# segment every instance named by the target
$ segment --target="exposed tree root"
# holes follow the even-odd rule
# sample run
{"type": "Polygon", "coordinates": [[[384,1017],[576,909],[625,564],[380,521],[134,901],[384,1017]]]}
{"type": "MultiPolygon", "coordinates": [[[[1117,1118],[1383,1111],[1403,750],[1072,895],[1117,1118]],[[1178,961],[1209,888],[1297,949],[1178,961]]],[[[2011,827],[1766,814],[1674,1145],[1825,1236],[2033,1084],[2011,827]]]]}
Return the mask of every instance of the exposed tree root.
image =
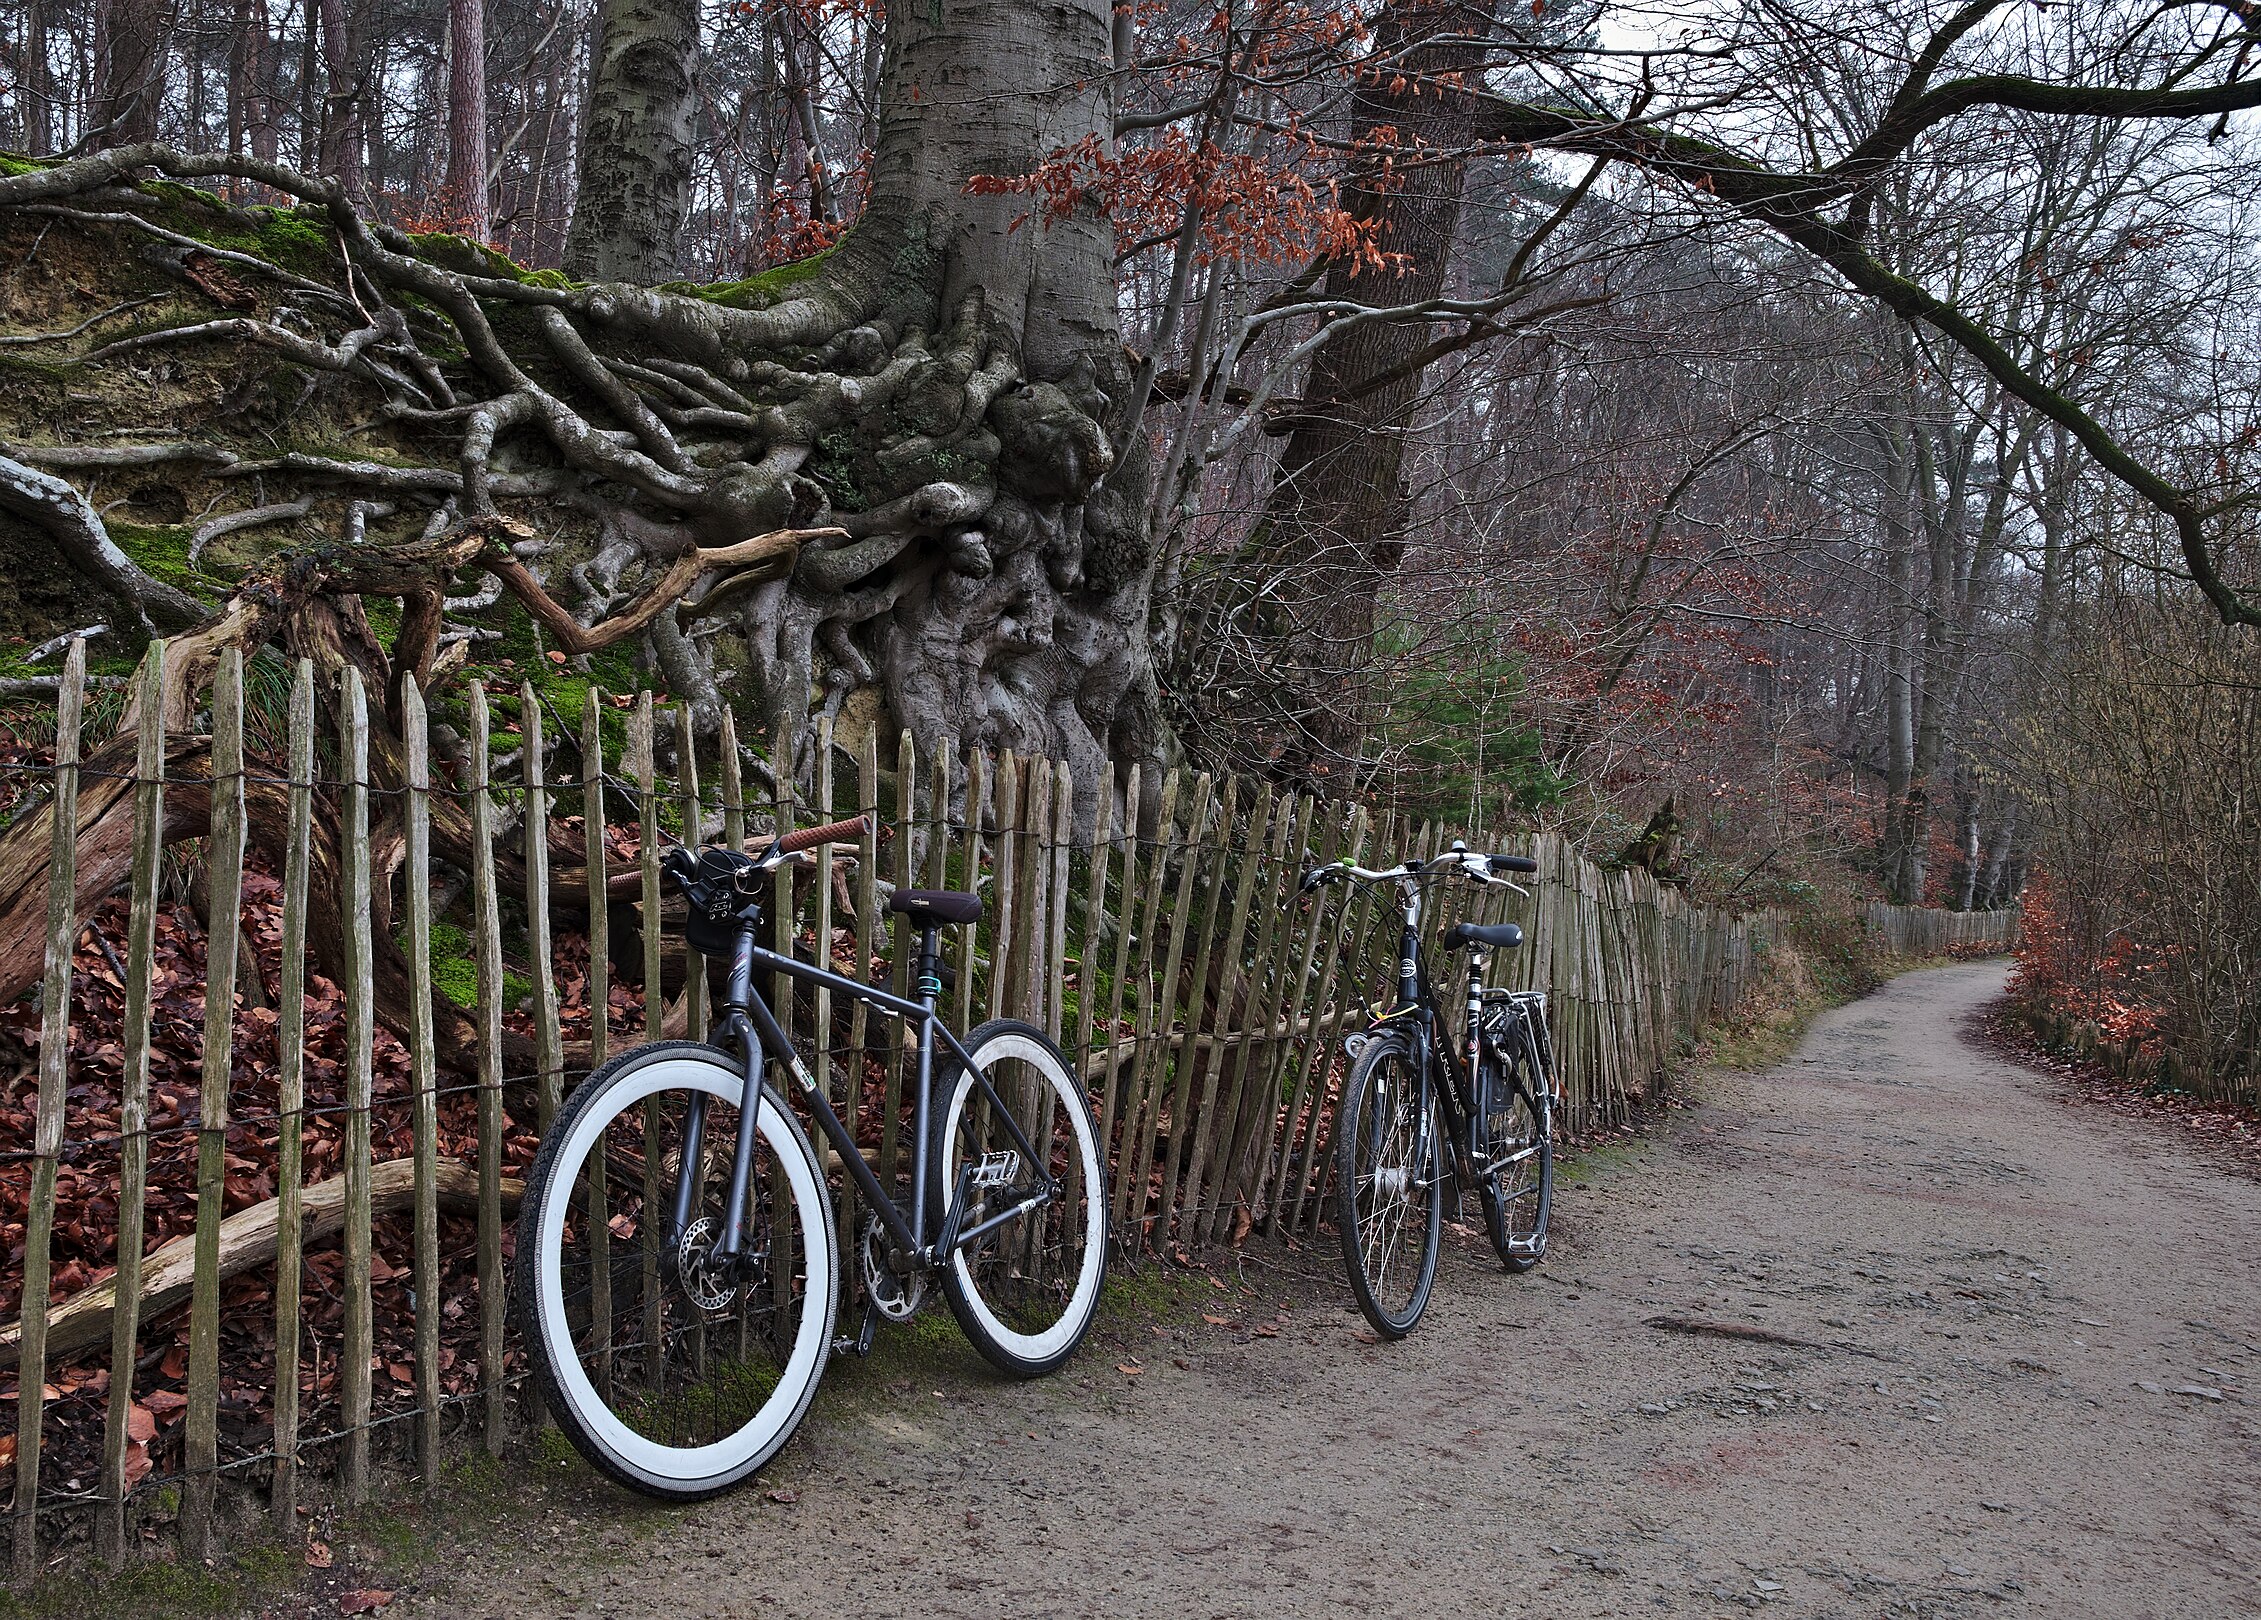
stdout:
{"type": "MultiPolygon", "coordinates": [[[[36,211],[44,228],[127,237],[179,290],[143,300],[97,290],[101,311],[48,338],[50,361],[93,377],[202,375],[227,355],[366,425],[370,444],[302,449],[204,428],[135,434],[136,420],[53,443],[52,420],[0,421],[0,509],[36,524],[130,629],[173,634],[161,704],[171,745],[168,839],[203,833],[201,697],[223,648],[312,659],[327,703],[350,668],[382,699],[371,718],[371,779],[382,790],[404,780],[397,705],[406,678],[433,692],[458,676],[485,630],[462,619],[508,596],[568,659],[634,646],[710,734],[726,703],[775,750],[775,772],[806,773],[811,719],[876,691],[857,721],[1065,757],[1076,767],[1083,817],[1108,756],[1151,755],[1158,739],[1146,650],[1140,493],[1108,491],[1110,394],[1086,357],[1047,379],[1028,375],[1013,324],[927,242],[931,221],[878,209],[817,270],[715,295],[531,276],[456,238],[414,238],[364,219],[340,187],[272,163],[139,145],[0,177],[0,211],[36,211]],[[333,523],[337,543],[271,555],[216,603],[152,576],[112,538],[88,489],[151,477],[205,506],[187,536],[192,559],[271,524],[333,523]],[[151,169],[174,180],[231,175],[299,205],[279,214],[137,183],[151,169]],[[397,601],[397,628],[380,641],[364,604],[397,601]],[[335,246],[329,271],[303,252],[310,224],[335,246]],[[300,256],[251,251],[287,222],[300,256]],[[155,303],[145,325],[92,327],[155,303]]],[[[135,711],[90,761],[80,806],[81,909],[115,889],[129,864],[135,711]]],[[[49,826],[37,810],[0,835],[0,998],[36,982],[49,826]]],[[[327,972],[343,969],[335,819],[318,814],[309,944],[327,972]]],[[[381,1022],[405,1033],[414,986],[383,925],[375,946],[381,1022]]],[[[468,866],[472,831],[463,805],[443,794],[432,801],[434,855],[468,866]]],[[[249,836],[279,854],[288,806],[282,789],[251,785],[249,836]]],[[[469,1066],[476,1030],[458,1007],[433,999],[440,1048],[450,1065],[469,1066]]],[[[569,832],[551,867],[561,906],[586,893],[581,853],[569,832]]],[[[380,873],[401,841],[394,799],[380,793],[370,842],[380,873]]],[[[524,882],[516,850],[496,849],[505,884],[524,882]]]]}

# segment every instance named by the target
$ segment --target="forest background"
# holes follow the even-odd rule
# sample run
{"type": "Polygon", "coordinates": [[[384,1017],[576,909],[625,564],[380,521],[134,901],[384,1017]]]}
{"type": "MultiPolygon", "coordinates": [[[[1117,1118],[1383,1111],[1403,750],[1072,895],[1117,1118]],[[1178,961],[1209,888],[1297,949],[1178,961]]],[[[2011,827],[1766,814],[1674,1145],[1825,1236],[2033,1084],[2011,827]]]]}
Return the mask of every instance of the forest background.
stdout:
{"type": "Polygon", "coordinates": [[[758,741],[749,770],[808,776],[813,716],[830,714],[843,747],[902,728],[1068,759],[1088,794],[1103,760],[1230,769],[1414,814],[1545,824],[1721,903],[1843,917],[1856,899],[2026,909],[2028,994],[2163,1054],[2179,1082],[2251,1098],[2261,1033],[2255,599],[2254,20],[2243,6],[1983,1],[1838,9],[1792,0],[1470,5],[1441,0],[1070,0],[0,0],[0,299],[0,616],[21,757],[33,758],[59,636],[100,626],[94,667],[120,676],[151,632],[189,633],[172,689],[184,734],[223,644],[444,688],[476,673],[660,688],[758,741]]]}

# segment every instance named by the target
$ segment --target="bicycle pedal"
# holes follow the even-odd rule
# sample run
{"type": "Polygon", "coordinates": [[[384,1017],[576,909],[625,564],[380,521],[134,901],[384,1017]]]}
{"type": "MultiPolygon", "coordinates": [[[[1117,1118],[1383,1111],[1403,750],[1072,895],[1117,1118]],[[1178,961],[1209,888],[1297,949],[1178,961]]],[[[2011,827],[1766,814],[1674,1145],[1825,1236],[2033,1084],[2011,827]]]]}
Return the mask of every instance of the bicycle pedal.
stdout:
{"type": "Polygon", "coordinates": [[[1017,1179],[1021,1162],[1021,1155],[1014,1149],[1002,1149],[986,1154],[973,1170],[972,1186],[976,1188],[994,1188],[1007,1186],[1017,1179]]]}

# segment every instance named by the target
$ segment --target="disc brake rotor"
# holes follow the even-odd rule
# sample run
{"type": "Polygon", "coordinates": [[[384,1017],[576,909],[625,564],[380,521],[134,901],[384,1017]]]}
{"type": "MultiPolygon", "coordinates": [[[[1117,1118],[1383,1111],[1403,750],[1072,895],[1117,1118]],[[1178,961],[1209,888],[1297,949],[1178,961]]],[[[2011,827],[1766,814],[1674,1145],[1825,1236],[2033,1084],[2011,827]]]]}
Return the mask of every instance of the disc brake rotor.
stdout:
{"type": "Polygon", "coordinates": [[[714,1254],[717,1232],[713,1219],[703,1216],[687,1227],[677,1248],[676,1271],[685,1294],[696,1307],[710,1315],[727,1311],[739,1293],[738,1267],[719,1260],[714,1254]]]}

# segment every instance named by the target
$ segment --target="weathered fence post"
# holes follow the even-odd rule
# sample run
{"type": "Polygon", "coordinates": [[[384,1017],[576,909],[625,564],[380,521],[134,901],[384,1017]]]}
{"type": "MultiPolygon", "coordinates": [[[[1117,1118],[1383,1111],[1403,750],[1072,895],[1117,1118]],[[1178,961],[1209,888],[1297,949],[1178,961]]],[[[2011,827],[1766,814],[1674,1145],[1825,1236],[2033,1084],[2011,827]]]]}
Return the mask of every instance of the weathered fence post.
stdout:
{"type": "Polygon", "coordinates": [[[536,1059],[536,1102],[538,1126],[546,1132],[560,1101],[563,1062],[560,1023],[551,940],[549,878],[549,832],[550,798],[546,781],[545,738],[541,701],[529,680],[520,688],[521,761],[525,798],[522,821],[528,927],[527,956],[532,980],[536,1059]]]}
{"type": "Polygon", "coordinates": [[[475,981],[478,1037],[478,1240],[477,1273],[481,1317],[479,1379],[483,1395],[483,1441],[490,1455],[502,1455],[508,1410],[504,1357],[505,1288],[501,1250],[502,1020],[504,990],[497,874],[493,857],[494,816],[492,794],[491,717],[488,696],[481,682],[470,686],[470,800],[475,981]]]}
{"type": "Polygon", "coordinates": [[[166,726],[162,705],[166,644],[161,638],[150,642],[140,669],[135,700],[138,716],[133,864],[130,880],[124,1043],[119,1115],[120,1179],[115,1281],[117,1307],[112,1324],[110,1375],[96,1532],[97,1553],[113,1568],[123,1567],[127,1549],[125,1505],[137,1365],[148,1162],[148,1097],[151,1062],[151,995],[162,836],[166,726]]]}
{"type": "Polygon", "coordinates": [[[197,1205],[184,1430],[184,1471],[181,1524],[185,1552],[195,1561],[210,1557],[219,1464],[217,1430],[219,1375],[220,1244],[233,1045],[233,1022],[243,861],[244,805],[242,738],[243,673],[240,649],[229,647],[220,656],[212,690],[206,908],[208,922],[198,1132],[197,1205]]]}
{"type": "Polygon", "coordinates": [[[344,674],[341,762],[344,791],[343,840],[346,1032],[344,1293],[345,1305],[339,1374],[341,1417],[347,1439],[342,1482],[349,1502],[367,1499],[372,1389],[373,1317],[371,1291],[371,1129],[374,1011],[371,872],[368,842],[369,806],[368,730],[365,692],[360,672],[349,667],[344,674]]]}
{"type": "Polygon", "coordinates": [[[270,1509],[279,1533],[292,1542],[297,1538],[300,1316],[302,1247],[302,1143],[304,1104],[306,933],[311,850],[314,755],[314,671],[311,659],[300,658],[293,682],[288,721],[288,827],[282,897],[278,1025],[278,1116],[276,1322],[276,1388],[274,1394],[274,1469],[270,1509]]]}
{"type": "Polygon", "coordinates": [[[16,1463],[14,1564],[18,1580],[28,1580],[37,1571],[39,1490],[53,1222],[69,1072],[69,1015],[73,951],[78,932],[75,911],[77,809],[85,671],[85,640],[71,641],[58,691],[57,735],[50,816],[52,825],[38,1089],[27,1222],[18,1364],[19,1384],[16,1463]]]}
{"type": "Polygon", "coordinates": [[[404,891],[407,911],[406,943],[411,987],[409,1044],[413,1101],[413,1227],[412,1276],[414,1293],[413,1376],[418,1405],[416,1441],[420,1476],[428,1486],[438,1480],[441,1398],[439,1355],[441,1314],[437,1188],[438,1162],[437,1071],[431,998],[430,801],[431,781],[427,716],[423,698],[412,675],[402,678],[400,699],[406,790],[404,891]]]}

